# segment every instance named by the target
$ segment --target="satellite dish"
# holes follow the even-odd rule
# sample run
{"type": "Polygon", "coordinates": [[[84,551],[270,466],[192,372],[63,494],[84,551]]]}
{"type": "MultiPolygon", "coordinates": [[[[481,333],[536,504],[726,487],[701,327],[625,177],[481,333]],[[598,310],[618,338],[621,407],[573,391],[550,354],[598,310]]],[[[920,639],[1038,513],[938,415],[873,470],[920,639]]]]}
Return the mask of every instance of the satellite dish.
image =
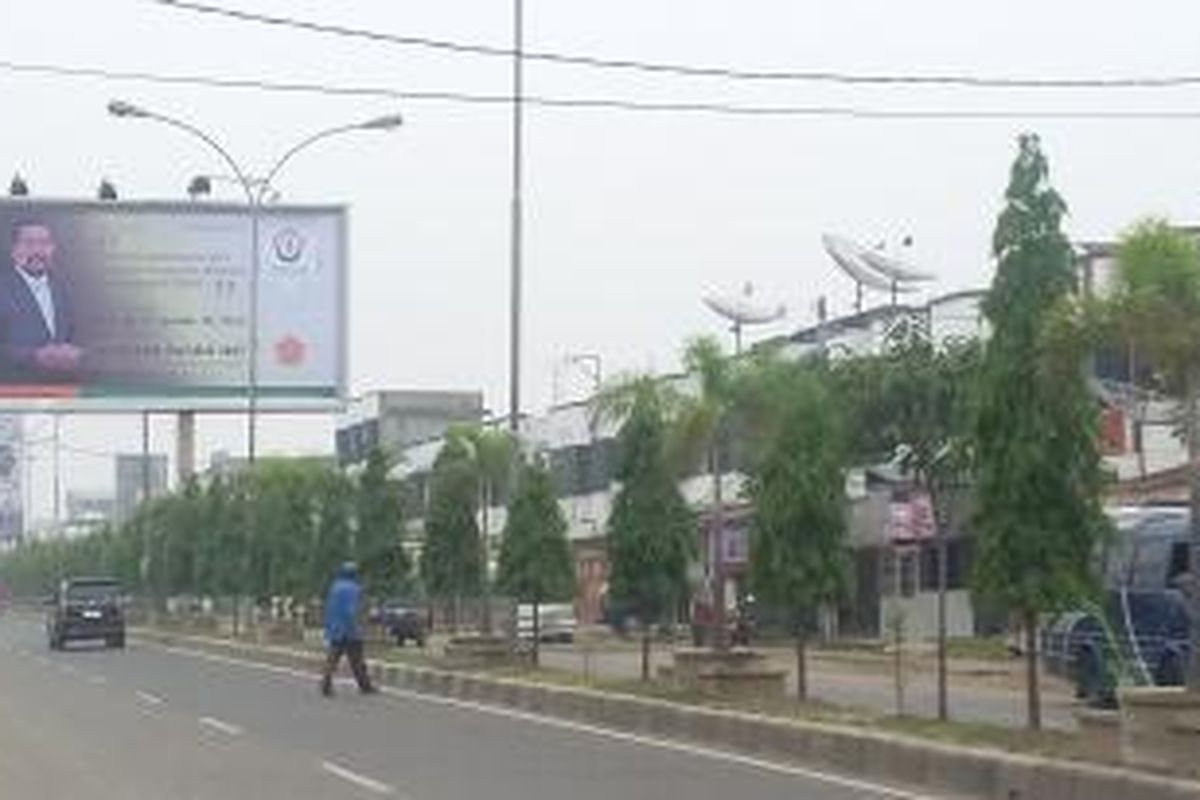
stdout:
{"type": "Polygon", "coordinates": [[[891,279],[902,283],[911,282],[926,282],[936,279],[933,274],[912,269],[907,263],[876,250],[867,250],[862,253],[862,259],[869,267],[891,279]]]}
{"type": "Polygon", "coordinates": [[[746,282],[741,293],[736,295],[711,295],[703,298],[703,303],[716,313],[731,322],[731,328],[735,336],[736,349],[739,353],[741,349],[741,331],[743,326],[769,323],[786,316],[786,306],[782,304],[766,305],[754,301],[752,284],[746,282]]]}
{"type": "Polygon", "coordinates": [[[833,234],[823,234],[822,239],[823,246],[839,268],[848,275],[859,285],[883,291],[892,291],[894,282],[887,279],[870,267],[865,260],[866,250],[848,239],[833,234]]]}
{"type": "Polygon", "coordinates": [[[768,323],[781,318],[786,314],[786,307],[782,304],[770,306],[754,302],[752,285],[747,283],[740,295],[724,296],[708,296],[702,300],[710,309],[734,323],[743,325],[768,323]]]}
{"type": "Polygon", "coordinates": [[[898,294],[914,292],[918,288],[909,284],[915,281],[932,279],[883,254],[867,250],[849,239],[831,234],[822,234],[822,244],[837,266],[854,280],[856,287],[856,310],[861,312],[863,308],[863,287],[891,293],[893,307],[898,294]]]}

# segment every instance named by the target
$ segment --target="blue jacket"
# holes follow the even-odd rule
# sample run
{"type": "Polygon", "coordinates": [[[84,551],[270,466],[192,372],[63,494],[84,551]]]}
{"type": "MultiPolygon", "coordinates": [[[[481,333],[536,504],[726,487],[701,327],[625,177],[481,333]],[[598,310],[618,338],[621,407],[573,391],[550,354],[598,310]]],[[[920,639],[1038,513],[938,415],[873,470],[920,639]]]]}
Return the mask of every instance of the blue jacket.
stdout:
{"type": "Polygon", "coordinates": [[[327,595],[324,608],[324,632],[326,640],[331,643],[344,640],[351,640],[359,638],[357,622],[357,615],[361,589],[354,577],[346,574],[339,574],[332,583],[327,595]]]}

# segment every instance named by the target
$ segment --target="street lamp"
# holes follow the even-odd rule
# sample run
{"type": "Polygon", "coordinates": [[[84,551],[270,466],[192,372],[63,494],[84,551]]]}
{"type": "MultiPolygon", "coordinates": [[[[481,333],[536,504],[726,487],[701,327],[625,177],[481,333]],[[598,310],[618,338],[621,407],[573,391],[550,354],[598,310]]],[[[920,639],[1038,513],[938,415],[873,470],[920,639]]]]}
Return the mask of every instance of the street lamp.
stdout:
{"type": "Polygon", "coordinates": [[[112,100],[106,108],[113,117],[152,120],[179,129],[202,141],[220,156],[232,172],[245,195],[251,218],[250,308],[248,367],[248,401],[247,446],[248,461],[252,466],[256,457],[256,425],[258,393],[258,294],[260,265],[259,224],[261,208],[277,174],[296,155],[313,144],[334,136],[355,131],[389,131],[400,127],[404,121],[399,113],[380,116],[361,122],[333,127],[319,131],[303,139],[282,154],[261,179],[252,178],[217,140],[191,123],[120,100],[112,100]]]}

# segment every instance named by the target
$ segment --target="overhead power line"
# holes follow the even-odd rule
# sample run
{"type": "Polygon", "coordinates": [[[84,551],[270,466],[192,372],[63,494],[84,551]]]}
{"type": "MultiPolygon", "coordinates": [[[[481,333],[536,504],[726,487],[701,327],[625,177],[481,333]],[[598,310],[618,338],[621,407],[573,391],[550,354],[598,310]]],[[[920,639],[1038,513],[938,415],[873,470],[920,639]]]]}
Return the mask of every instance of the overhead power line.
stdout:
{"type": "MultiPolygon", "coordinates": [[[[551,51],[523,50],[519,55],[523,59],[571,66],[701,78],[772,82],[806,82],[869,86],[949,86],[1003,89],[1158,89],[1200,86],[1200,74],[1147,76],[1042,78],[945,73],[908,74],[900,73],[856,73],[828,70],[772,70],[614,58],[551,51]]],[[[518,54],[506,47],[425,36],[407,35],[242,10],[191,0],[150,0],[157,4],[184,11],[221,17],[238,21],[398,45],[469,55],[511,58],[518,54]]]]}
{"type": "MultiPolygon", "coordinates": [[[[711,102],[656,102],[597,97],[527,96],[521,101],[531,107],[661,113],[688,113],[744,117],[777,117],[894,120],[1115,120],[1142,120],[1177,121],[1200,120],[1200,110],[1174,109],[1146,110],[981,108],[977,109],[922,108],[910,109],[822,105],[754,105],[711,102]]],[[[115,70],[98,67],[18,62],[0,60],[0,72],[59,78],[89,79],[226,90],[256,91],[273,93],[386,99],[393,101],[445,103],[459,105],[500,106],[512,105],[513,97],[503,93],[475,93],[439,90],[402,90],[376,86],[361,86],[279,81],[194,74],[166,74],[153,72],[115,70]]]]}

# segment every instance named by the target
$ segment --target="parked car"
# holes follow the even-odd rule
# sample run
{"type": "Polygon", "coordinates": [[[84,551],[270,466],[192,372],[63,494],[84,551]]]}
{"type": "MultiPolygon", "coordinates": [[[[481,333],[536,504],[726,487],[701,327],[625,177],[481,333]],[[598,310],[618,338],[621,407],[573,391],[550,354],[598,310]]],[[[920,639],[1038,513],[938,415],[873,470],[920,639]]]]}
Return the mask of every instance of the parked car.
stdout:
{"type": "MultiPolygon", "coordinates": [[[[549,604],[539,605],[538,613],[539,641],[569,643],[574,640],[576,622],[573,605],[567,604],[549,604]]],[[[517,635],[519,640],[527,641],[533,639],[533,606],[529,604],[520,604],[517,611],[517,635]]]]}
{"type": "Polygon", "coordinates": [[[427,610],[423,607],[402,601],[391,601],[382,605],[378,610],[375,621],[383,627],[389,637],[395,641],[396,645],[402,647],[410,640],[419,647],[424,647],[427,639],[427,610]]]}
{"type": "Polygon", "coordinates": [[[46,630],[49,648],[62,649],[69,641],[84,640],[103,640],[108,647],[121,648],[125,647],[125,621],[122,607],[120,585],[115,579],[101,577],[74,577],[63,580],[47,602],[46,630]]]}
{"type": "Polygon", "coordinates": [[[1139,507],[1120,510],[1115,517],[1117,534],[1098,560],[1105,593],[1096,608],[1074,610],[1053,620],[1043,631],[1042,651],[1047,670],[1072,680],[1077,698],[1096,706],[1111,707],[1116,705],[1116,685],[1122,681],[1140,685],[1182,685],[1191,656],[1190,617],[1186,601],[1176,582],[1190,569],[1189,515],[1186,508],[1162,507],[1139,507]]]}

